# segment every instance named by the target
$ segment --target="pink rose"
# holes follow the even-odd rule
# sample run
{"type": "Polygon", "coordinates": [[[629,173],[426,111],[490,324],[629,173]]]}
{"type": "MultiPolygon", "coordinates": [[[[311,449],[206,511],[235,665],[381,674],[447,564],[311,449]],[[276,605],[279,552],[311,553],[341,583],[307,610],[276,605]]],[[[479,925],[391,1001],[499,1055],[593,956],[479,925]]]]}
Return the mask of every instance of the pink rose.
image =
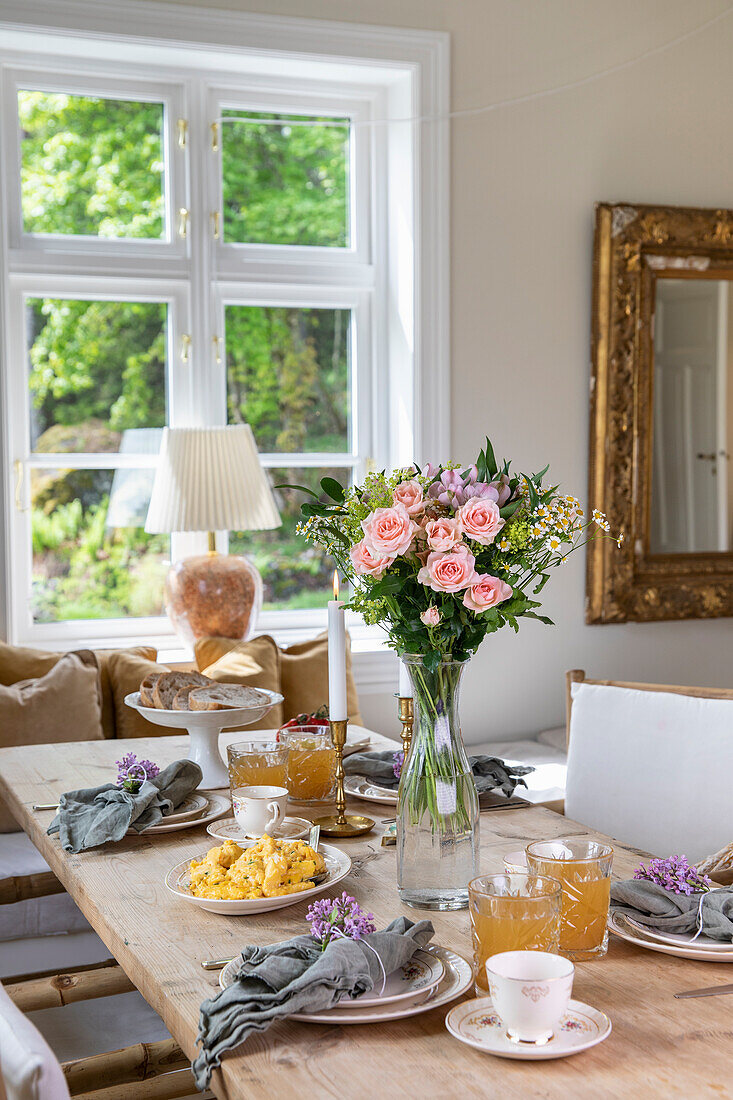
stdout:
{"type": "Polygon", "coordinates": [[[511,597],[513,591],[511,587],[502,580],[488,574],[476,574],[471,585],[464,594],[463,605],[476,612],[482,612],[511,597]]]}
{"type": "Polygon", "coordinates": [[[432,606],[427,609],[427,610],[420,614],[420,618],[424,625],[429,626],[434,626],[438,624],[442,617],[440,612],[436,607],[432,606]]]}
{"type": "Polygon", "coordinates": [[[460,524],[454,519],[442,518],[430,521],[424,526],[428,545],[432,551],[447,551],[453,548],[462,538],[460,524]]]}
{"type": "Polygon", "coordinates": [[[410,546],[417,526],[410,517],[404,505],[398,504],[391,507],[381,507],[372,512],[362,523],[366,541],[375,557],[388,556],[393,559],[398,555],[406,553],[410,546]]]}
{"type": "Polygon", "coordinates": [[[420,583],[430,586],[434,591],[454,592],[467,588],[473,581],[475,577],[475,559],[466,546],[461,544],[446,553],[434,552],[429,555],[425,566],[419,571],[417,579],[420,583]]]}
{"type": "Polygon", "coordinates": [[[498,505],[490,499],[478,498],[471,498],[457,511],[457,517],[465,534],[476,541],[483,545],[490,545],[504,525],[505,521],[501,518],[498,505]]]}
{"type": "Polygon", "coordinates": [[[414,515],[420,512],[424,508],[423,497],[423,491],[421,486],[417,480],[410,480],[399,483],[393,491],[393,500],[395,504],[403,504],[409,515],[414,515]]]}
{"type": "Polygon", "coordinates": [[[380,556],[372,551],[366,541],[362,540],[350,550],[350,557],[356,573],[360,575],[370,575],[380,580],[385,571],[391,564],[393,559],[389,556],[380,556]]]}

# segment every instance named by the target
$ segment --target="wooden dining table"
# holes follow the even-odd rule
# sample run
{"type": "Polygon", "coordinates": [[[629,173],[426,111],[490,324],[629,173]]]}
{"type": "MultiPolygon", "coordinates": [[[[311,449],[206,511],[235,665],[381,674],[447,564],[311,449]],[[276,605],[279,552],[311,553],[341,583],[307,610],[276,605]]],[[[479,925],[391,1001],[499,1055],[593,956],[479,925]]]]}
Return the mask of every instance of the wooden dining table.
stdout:
{"type": "MultiPolygon", "coordinates": [[[[507,1098],[598,1098],[733,1097],[730,1062],[733,1039],[733,997],[675,1000],[674,992],[733,981],[733,965],[691,961],[647,951],[611,936],[607,957],[577,964],[573,996],[607,1013],[614,1027],[608,1039],[590,1050],[562,1060],[530,1062],[499,1059],[465,1046],[450,1035],[443,1023],[451,1005],[391,1022],[345,1026],[283,1022],[252,1036],[224,1060],[210,1087],[220,1100],[326,1098],[352,1100],[489,1096],[507,1098]]],[[[173,865],[206,851],[214,843],[202,827],[153,836],[129,836],[118,843],[74,855],[63,852],[57,836],[46,835],[52,813],[32,810],[33,803],[53,803],[62,792],[115,780],[114,761],[129,750],[164,765],[184,755],[186,738],[168,736],[149,739],[58,744],[0,749],[0,791],[24,829],[139,992],[158,1013],[187,1056],[195,1058],[200,1003],[216,993],[218,974],[201,969],[203,960],[236,956],[244,945],[275,942],[307,931],[305,901],[267,913],[235,917],[208,913],[172,895],[163,883],[173,865]]],[[[378,927],[403,914],[413,920],[429,918],[435,927],[434,942],[472,957],[469,912],[426,912],[402,906],[396,892],[395,847],[382,847],[383,820],[394,815],[391,807],[352,800],[353,808],[376,819],[372,833],[339,843],[353,860],[350,875],[338,885],[374,914],[378,927]]],[[[610,839],[543,807],[526,806],[482,813],[480,824],[480,873],[503,871],[502,857],[532,839],[571,836],[610,839]]],[[[630,877],[643,854],[614,841],[614,877],[630,877]]]]}

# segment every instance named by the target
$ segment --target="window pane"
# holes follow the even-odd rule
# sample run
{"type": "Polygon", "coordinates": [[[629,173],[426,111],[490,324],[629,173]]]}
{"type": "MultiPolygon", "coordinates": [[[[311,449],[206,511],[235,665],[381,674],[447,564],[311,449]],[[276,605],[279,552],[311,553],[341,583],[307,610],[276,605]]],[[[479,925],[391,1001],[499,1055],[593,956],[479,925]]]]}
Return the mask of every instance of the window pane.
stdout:
{"type": "Polygon", "coordinates": [[[250,423],[260,450],[266,452],[347,452],[350,447],[350,310],[229,305],[226,310],[227,403],[229,423],[250,423]]]}
{"type": "Polygon", "coordinates": [[[113,238],[163,238],[166,233],[165,219],[164,108],[162,104],[27,90],[18,92],[18,107],[21,136],[21,188],[24,231],[42,234],[66,234],[113,238]]]}
{"type": "Polygon", "coordinates": [[[163,584],[170,553],[168,535],[147,535],[143,529],[154,474],[154,470],[31,470],[32,539],[33,551],[32,584],[33,621],[43,623],[67,620],[152,616],[163,614],[163,584]]]}
{"type": "Polygon", "coordinates": [[[222,127],[222,169],[224,238],[227,242],[284,245],[347,247],[350,243],[349,220],[349,159],[350,127],[348,119],[294,117],[311,125],[294,124],[291,116],[225,109],[222,127]]]}
{"type": "Polygon", "coordinates": [[[30,433],[32,450],[43,453],[76,452],[158,453],[159,433],[149,430],[162,428],[166,422],[167,305],[163,303],[45,299],[26,299],[26,317],[30,372],[30,433]]]}
{"type": "MultiPolygon", "coordinates": [[[[335,564],[319,547],[306,542],[302,535],[296,534],[296,526],[300,520],[300,505],[308,498],[306,494],[291,490],[276,490],[275,494],[283,522],[279,529],[260,532],[230,532],[229,553],[243,553],[251,557],[262,574],[264,589],[264,609],[300,609],[323,608],[332,596],[332,576],[335,564]]],[[[334,477],[346,488],[351,482],[351,470],[342,468],[307,469],[301,468],[279,468],[267,470],[272,485],[282,484],[303,485],[320,494],[320,479],[326,476],[334,477]]],[[[323,494],[320,499],[327,501],[327,497],[323,494]]]]}

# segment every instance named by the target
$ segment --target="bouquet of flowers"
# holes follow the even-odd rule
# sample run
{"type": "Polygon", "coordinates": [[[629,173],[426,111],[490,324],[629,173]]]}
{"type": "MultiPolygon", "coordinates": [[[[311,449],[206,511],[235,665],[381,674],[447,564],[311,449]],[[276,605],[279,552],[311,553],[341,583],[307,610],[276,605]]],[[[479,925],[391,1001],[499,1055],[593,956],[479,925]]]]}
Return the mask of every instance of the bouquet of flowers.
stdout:
{"type": "Polygon", "coordinates": [[[582,537],[591,523],[606,533],[610,528],[603,514],[596,511],[589,522],[575,497],[561,494],[557,486],[542,486],[548,467],[533,475],[512,475],[508,461],[498,465],[489,439],[473,465],[463,470],[457,463],[370,473],[362,484],[345,490],[334,478],[322,478],[321,486],[330,503],[322,503],[310,489],[295,487],[315,498],[302,504],[299,530],[307,540],[325,547],[353,587],[348,607],[361,613],[366,623],[384,626],[391,646],[400,654],[423,654],[426,666],[436,668],[443,658],[463,661],[475,652],[485,636],[508,624],[516,631],[521,617],[552,623],[538,612],[538,597],[553,570],[583,543],[582,537]]]}

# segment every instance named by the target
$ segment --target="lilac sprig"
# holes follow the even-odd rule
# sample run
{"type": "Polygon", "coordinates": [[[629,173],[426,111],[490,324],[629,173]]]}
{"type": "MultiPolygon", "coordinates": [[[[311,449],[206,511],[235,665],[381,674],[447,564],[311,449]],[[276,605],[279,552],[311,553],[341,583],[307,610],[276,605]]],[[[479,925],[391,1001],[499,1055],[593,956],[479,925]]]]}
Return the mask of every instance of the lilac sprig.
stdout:
{"type": "Polygon", "coordinates": [[[118,772],[116,786],[131,793],[137,793],[145,780],[155,778],[160,772],[160,768],[153,762],[147,759],[138,761],[135,753],[128,753],[116,762],[118,772]]]}
{"type": "Polygon", "coordinates": [[[404,763],[404,753],[401,749],[393,753],[393,770],[395,778],[399,781],[404,763]]]}
{"type": "Polygon", "coordinates": [[[642,863],[634,873],[634,879],[650,881],[675,894],[684,894],[689,896],[695,893],[706,892],[712,888],[712,881],[708,876],[699,872],[695,866],[690,864],[684,855],[679,856],[673,855],[666,859],[650,859],[646,869],[642,863]]]}
{"type": "Polygon", "coordinates": [[[344,892],[339,899],[321,899],[314,902],[307,910],[306,919],[311,922],[311,934],[321,945],[324,951],[332,939],[345,938],[359,940],[368,934],[376,931],[373,914],[364,912],[353,897],[344,892]]]}

